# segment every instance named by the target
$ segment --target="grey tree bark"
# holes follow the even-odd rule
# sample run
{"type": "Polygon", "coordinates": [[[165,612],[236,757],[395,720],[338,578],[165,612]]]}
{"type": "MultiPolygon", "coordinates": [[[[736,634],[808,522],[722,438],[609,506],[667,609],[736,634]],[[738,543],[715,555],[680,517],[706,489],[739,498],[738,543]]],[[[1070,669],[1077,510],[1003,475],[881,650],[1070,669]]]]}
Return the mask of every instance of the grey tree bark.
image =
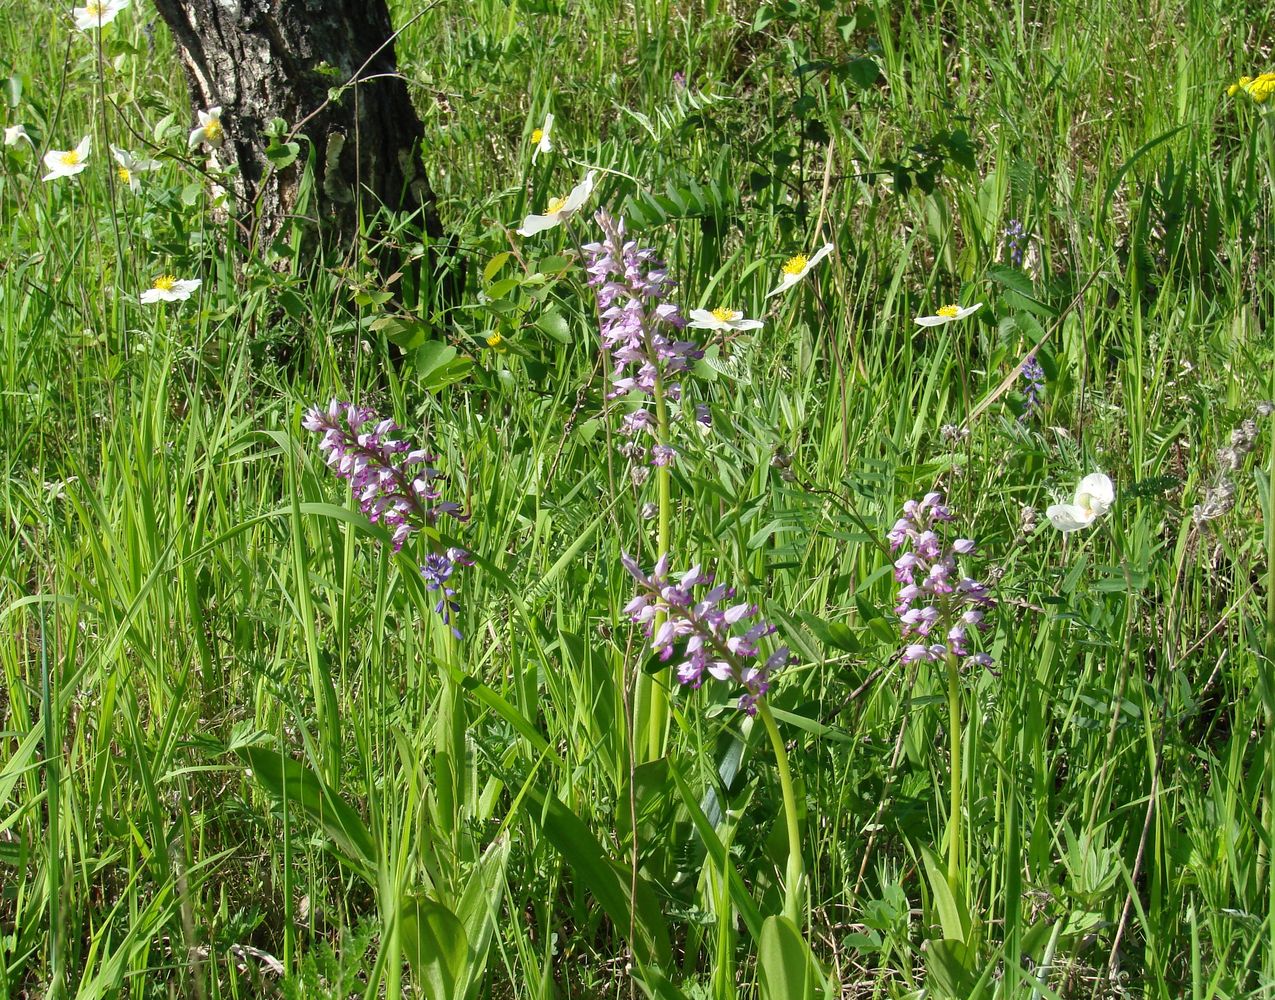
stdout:
{"type": "Polygon", "coordinates": [[[266,245],[300,211],[315,224],[324,241],[349,239],[357,233],[360,216],[370,217],[381,204],[396,212],[417,213],[417,225],[432,237],[442,236],[434,199],[419,156],[424,131],[397,69],[390,17],[385,0],[155,0],[155,5],[172,33],[187,75],[192,103],[197,110],[220,105],[225,138],[220,157],[238,167],[232,190],[240,218],[256,235],[257,245],[266,245]],[[301,132],[299,158],[291,165],[275,171],[266,156],[267,128],[278,117],[301,132]],[[315,181],[310,197],[300,206],[306,161],[313,163],[315,181]],[[329,99],[330,90],[352,81],[336,99],[329,99]]]}

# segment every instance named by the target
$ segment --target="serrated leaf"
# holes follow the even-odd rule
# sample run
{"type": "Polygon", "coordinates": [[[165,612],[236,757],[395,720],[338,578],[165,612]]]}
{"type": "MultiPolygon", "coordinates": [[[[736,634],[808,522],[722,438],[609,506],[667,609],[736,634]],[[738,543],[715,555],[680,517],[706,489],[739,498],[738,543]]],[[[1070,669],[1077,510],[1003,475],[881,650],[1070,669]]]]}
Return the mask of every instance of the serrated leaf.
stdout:
{"type": "Polygon", "coordinates": [[[553,339],[566,345],[571,342],[570,328],[565,318],[557,310],[550,310],[542,315],[535,324],[536,328],[540,330],[553,339]]]}

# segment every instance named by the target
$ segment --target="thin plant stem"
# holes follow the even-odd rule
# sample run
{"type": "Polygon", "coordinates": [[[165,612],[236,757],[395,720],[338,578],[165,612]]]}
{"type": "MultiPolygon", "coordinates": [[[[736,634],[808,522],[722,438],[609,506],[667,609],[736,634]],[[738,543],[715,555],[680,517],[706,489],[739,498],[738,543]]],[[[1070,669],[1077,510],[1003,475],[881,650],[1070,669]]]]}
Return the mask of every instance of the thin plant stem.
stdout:
{"type": "Polygon", "coordinates": [[[950,805],[948,851],[948,880],[954,895],[962,885],[961,870],[962,758],[962,712],[960,690],[959,660],[953,653],[946,657],[950,746],[950,805]]]}
{"type": "Polygon", "coordinates": [[[765,698],[758,701],[758,713],[767,731],[774,752],[784,805],[788,842],[788,855],[784,891],[784,915],[798,924],[800,914],[804,906],[805,882],[804,867],[801,850],[800,831],[796,798],[786,749],[773,715],[765,698]]]}
{"type": "MultiPolygon", "coordinates": [[[[668,700],[663,687],[648,676],[648,761],[662,757],[667,726],[668,700]]],[[[658,503],[657,559],[669,553],[671,542],[671,470],[669,465],[655,466],[658,503]]],[[[666,445],[669,439],[670,427],[669,411],[662,375],[657,374],[653,391],[656,407],[658,445],[666,445]]],[[[662,616],[657,616],[653,626],[655,635],[662,623],[662,616]]]]}

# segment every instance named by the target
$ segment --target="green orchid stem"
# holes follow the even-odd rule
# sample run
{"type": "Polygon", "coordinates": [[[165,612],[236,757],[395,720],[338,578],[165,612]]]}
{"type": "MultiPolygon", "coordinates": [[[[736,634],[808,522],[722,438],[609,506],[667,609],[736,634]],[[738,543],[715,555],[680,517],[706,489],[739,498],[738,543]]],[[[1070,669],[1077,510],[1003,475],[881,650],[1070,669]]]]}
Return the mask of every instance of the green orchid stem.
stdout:
{"type": "Polygon", "coordinates": [[[758,702],[758,714],[766,728],[774,753],[781,786],[786,821],[789,853],[786,867],[784,915],[801,926],[800,914],[804,908],[805,878],[803,865],[797,804],[788,758],[784,743],[768,703],[763,699],[758,702]]]}
{"type": "Polygon", "coordinates": [[[961,749],[962,727],[962,712],[960,688],[959,661],[957,655],[949,654],[946,660],[947,671],[950,744],[950,805],[948,851],[948,882],[954,894],[960,889],[962,881],[961,872],[962,765],[961,749]]]}
{"type": "MultiPolygon", "coordinates": [[[[667,729],[668,703],[665,689],[650,676],[644,674],[640,684],[645,681],[648,707],[647,760],[655,760],[662,756],[667,729]]],[[[657,560],[669,553],[671,542],[671,469],[669,465],[655,466],[658,501],[657,560]]],[[[653,393],[656,406],[656,437],[658,445],[667,445],[670,434],[669,410],[662,376],[657,376],[653,393]]],[[[653,634],[657,633],[663,622],[663,616],[657,616],[653,624],[653,634]]]]}

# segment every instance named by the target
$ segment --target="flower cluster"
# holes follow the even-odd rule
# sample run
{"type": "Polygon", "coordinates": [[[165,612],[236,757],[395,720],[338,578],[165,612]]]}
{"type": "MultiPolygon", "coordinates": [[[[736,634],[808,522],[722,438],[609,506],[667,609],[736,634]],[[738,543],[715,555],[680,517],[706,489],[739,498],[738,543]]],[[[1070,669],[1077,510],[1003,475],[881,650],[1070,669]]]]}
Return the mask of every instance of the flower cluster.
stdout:
{"type": "Polygon", "coordinates": [[[739,699],[739,708],[751,715],[756,713],[758,700],[769,690],[771,673],[791,660],[789,649],[781,644],[763,661],[757,642],[777,631],[774,626],[759,618],[757,606],[747,602],[722,605],[735,597],[735,588],[720,584],[713,586],[713,576],[696,565],[675,580],[669,573],[670,561],[667,553],[659,559],[648,576],[631,556],[621,555],[622,563],[638,584],[638,593],[624,610],[631,620],[643,626],[661,660],[671,660],[678,645],[682,643],[676,674],[681,683],[698,689],[706,673],[719,681],[742,684],[747,690],[739,699]]]}
{"type": "Polygon", "coordinates": [[[1011,263],[1015,267],[1021,267],[1024,259],[1024,250],[1022,241],[1026,235],[1024,227],[1021,221],[1017,219],[1011,219],[1004,230],[1005,243],[1011,263]]]}
{"type": "Polygon", "coordinates": [[[954,519],[941,494],[932,491],[920,500],[906,501],[902,515],[887,535],[892,552],[907,547],[894,563],[896,581],[901,584],[896,612],[900,617],[902,638],[911,640],[901,656],[904,663],[920,660],[942,660],[950,654],[963,658],[968,664],[988,666],[994,661],[985,653],[973,653],[970,643],[972,633],[988,627],[984,611],[993,604],[984,585],[973,578],[958,575],[957,557],[973,555],[976,543],[961,537],[946,545],[935,528],[954,519]]]}
{"type": "Polygon", "coordinates": [[[1275,92],[1275,73],[1267,72],[1256,77],[1242,76],[1236,83],[1229,86],[1227,92],[1228,96],[1233,96],[1242,91],[1257,103],[1265,103],[1275,92]]]}
{"type": "MultiPolygon", "coordinates": [[[[459,504],[442,500],[438,484],[443,475],[428,464],[436,457],[396,436],[402,431],[391,419],[380,419],[371,408],[332,399],[326,410],[317,406],[306,413],[302,427],[321,436],[319,446],[329,467],[339,476],[348,480],[361,509],[370,521],[390,530],[393,549],[400,550],[415,530],[433,525],[444,515],[467,521],[459,504]]],[[[428,589],[441,594],[434,610],[460,639],[460,632],[451,624],[452,614],[459,609],[449,582],[457,566],[473,565],[472,560],[463,549],[451,548],[432,552],[420,568],[428,589]]]]}
{"type": "MultiPolygon", "coordinates": [[[[680,385],[674,378],[704,354],[695,343],[677,337],[686,324],[678,306],[664,301],[675,285],[653,249],[638,247],[637,242],[627,239],[624,220],[615,220],[602,210],[595,216],[605,236],[602,241],[586,245],[588,281],[596,290],[603,346],[614,363],[610,399],[635,391],[654,397],[658,381],[665,396],[674,401],[680,398],[680,385]]],[[[627,434],[656,433],[655,421],[649,410],[638,410],[626,417],[624,429],[627,434]]],[[[652,451],[653,464],[668,464],[674,452],[662,441],[652,451]]]]}
{"type": "Polygon", "coordinates": [[[439,593],[439,598],[433,610],[451,630],[456,639],[462,639],[463,635],[456,626],[452,624],[452,615],[460,610],[455,589],[449,585],[449,581],[458,566],[470,566],[474,564],[472,557],[463,549],[452,547],[440,552],[434,552],[428,555],[425,562],[419,568],[429,591],[439,593]]]}
{"type": "Polygon", "coordinates": [[[1025,404],[1024,409],[1019,419],[1025,421],[1038,409],[1045,381],[1045,372],[1033,351],[1025,361],[1020,372],[1024,383],[1025,404]]]}

